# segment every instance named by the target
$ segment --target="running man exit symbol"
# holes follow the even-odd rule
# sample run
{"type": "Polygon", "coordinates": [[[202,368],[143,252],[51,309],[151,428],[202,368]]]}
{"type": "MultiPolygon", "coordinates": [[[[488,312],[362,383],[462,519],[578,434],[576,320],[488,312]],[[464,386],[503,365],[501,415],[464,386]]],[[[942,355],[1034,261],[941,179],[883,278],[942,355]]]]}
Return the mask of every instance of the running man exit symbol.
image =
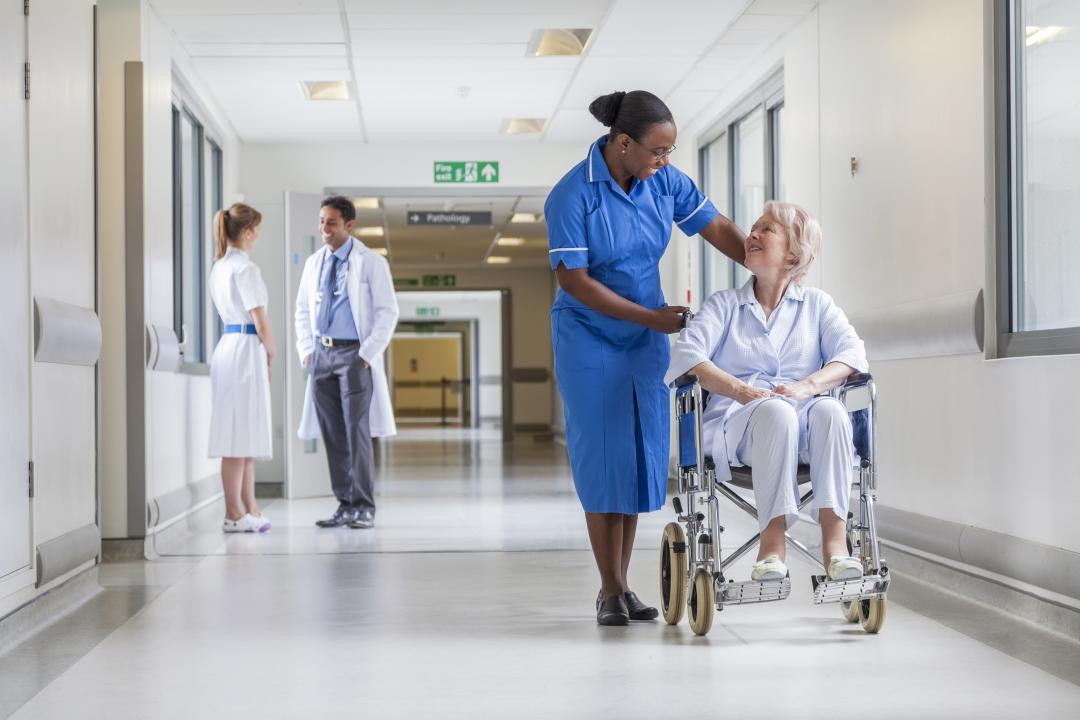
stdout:
{"type": "Polygon", "coordinates": [[[499,183],[500,168],[498,161],[438,161],[433,163],[434,183],[499,183]]]}

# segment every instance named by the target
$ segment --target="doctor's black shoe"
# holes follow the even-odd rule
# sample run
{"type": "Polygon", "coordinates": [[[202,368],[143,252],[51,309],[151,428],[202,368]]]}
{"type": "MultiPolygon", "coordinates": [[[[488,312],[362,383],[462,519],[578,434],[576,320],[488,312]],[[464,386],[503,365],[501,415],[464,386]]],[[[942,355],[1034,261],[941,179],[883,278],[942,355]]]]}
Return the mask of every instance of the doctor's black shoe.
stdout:
{"type": "Polygon", "coordinates": [[[370,509],[365,509],[361,510],[356,510],[353,520],[349,523],[349,527],[355,529],[369,529],[374,527],[374,512],[370,509]]]}
{"type": "Polygon", "coordinates": [[[654,607],[648,606],[639,599],[633,591],[626,591],[623,596],[628,610],[629,619],[634,620],[653,620],[657,618],[659,614],[658,610],[654,607]]]}
{"type": "Polygon", "coordinates": [[[355,518],[355,511],[347,505],[341,504],[333,515],[329,518],[315,521],[316,526],[324,528],[339,527],[351,523],[355,518]]]}
{"type": "Polygon", "coordinates": [[[609,597],[601,602],[597,612],[597,624],[607,626],[618,626],[627,625],[629,621],[629,613],[624,598],[620,595],[614,595],[609,597]]]}

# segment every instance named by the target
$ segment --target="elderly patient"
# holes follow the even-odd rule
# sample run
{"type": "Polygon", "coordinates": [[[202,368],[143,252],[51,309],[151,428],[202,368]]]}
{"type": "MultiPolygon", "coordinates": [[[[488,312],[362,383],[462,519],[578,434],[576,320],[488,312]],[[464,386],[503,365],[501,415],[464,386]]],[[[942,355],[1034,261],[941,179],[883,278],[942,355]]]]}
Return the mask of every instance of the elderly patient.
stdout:
{"type": "Polygon", "coordinates": [[[762,533],[758,558],[751,571],[751,580],[777,580],[786,576],[784,531],[797,519],[797,467],[800,461],[809,465],[814,497],[813,510],[821,525],[824,562],[831,580],[848,580],[862,575],[861,563],[848,555],[845,534],[854,456],[850,417],[838,400],[818,395],[838,386],[854,371],[865,372],[868,368],[863,344],[841,309],[821,290],[800,285],[820,248],[821,227],[804,209],[790,203],[769,202],[745,241],[746,266],[754,275],[742,288],[720,291],[709,297],[678,338],[666,379],[669,384],[686,372],[697,376],[702,386],[711,393],[703,418],[704,448],[712,453],[719,480],[730,480],[729,464],[753,467],[753,485],[762,533]]]}

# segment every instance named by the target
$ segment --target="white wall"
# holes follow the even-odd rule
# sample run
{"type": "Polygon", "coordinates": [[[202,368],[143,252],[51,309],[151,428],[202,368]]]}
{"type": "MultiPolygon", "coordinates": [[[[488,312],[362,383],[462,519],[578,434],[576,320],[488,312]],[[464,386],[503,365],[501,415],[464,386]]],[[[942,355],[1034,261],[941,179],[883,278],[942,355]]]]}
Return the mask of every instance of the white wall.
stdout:
{"type": "MultiPolygon", "coordinates": [[[[991,199],[985,188],[994,163],[986,149],[993,130],[985,83],[990,72],[984,14],[991,6],[979,0],[880,2],[825,0],[814,13],[767,52],[690,132],[700,134],[778,61],[784,64],[786,121],[784,143],[788,196],[819,215],[824,231],[823,253],[812,283],[821,285],[850,313],[986,287],[994,229],[987,221],[991,199]],[[859,157],[860,172],[853,178],[848,169],[851,156],[859,157]]],[[[1080,526],[1075,521],[1075,508],[1080,507],[1080,476],[1072,450],[1080,417],[1075,397],[1061,386],[1080,371],[1078,356],[988,360],[979,355],[878,362],[872,368],[880,388],[879,434],[880,502],[893,507],[1080,551],[1080,526]]]]}
{"type": "MultiPolygon", "coordinates": [[[[174,76],[179,76],[198,104],[202,120],[221,143],[224,161],[223,194],[227,204],[236,193],[239,152],[235,134],[215,105],[179,44],[146,0],[112,0],[100,7],[99,96],[100,129],[99,192],[104,350],[102,362],[103,470],[102,477],[103,535],[107,538],[127,538],[127,444],[129,435],[142,442],[140,429],[129,427],[126,412],[127,372],[125,362],[126,267],[124,181],[124,61],[144,62],[144,306],[146,322],[167,327],[173,326],[172,147],[171,112],[174,76]]],[[[151,372],[146,374],[146,498],[152,499],[217,473],[217,463],[207,458],[210,398],[208,376],[151,372]]]]}

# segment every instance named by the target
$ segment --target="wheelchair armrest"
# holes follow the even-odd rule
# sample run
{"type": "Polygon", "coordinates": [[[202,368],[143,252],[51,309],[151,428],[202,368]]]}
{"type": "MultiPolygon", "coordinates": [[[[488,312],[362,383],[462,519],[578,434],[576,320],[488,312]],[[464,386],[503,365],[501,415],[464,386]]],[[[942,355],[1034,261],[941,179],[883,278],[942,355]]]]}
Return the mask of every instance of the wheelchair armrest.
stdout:
{"type": "Polygon", "coordinates": [[[860,373],[856,372],[849,376],[845,381],[841,388],[847,390],[865,386],[874,379],[870,373],[860,373]]]}
{"type": "Polygon", "coordinates": [[[683,374],[674,381],[675,388],[680,388],[695,384],[697,381],[697,377],[690,374],[683,374]]]}

